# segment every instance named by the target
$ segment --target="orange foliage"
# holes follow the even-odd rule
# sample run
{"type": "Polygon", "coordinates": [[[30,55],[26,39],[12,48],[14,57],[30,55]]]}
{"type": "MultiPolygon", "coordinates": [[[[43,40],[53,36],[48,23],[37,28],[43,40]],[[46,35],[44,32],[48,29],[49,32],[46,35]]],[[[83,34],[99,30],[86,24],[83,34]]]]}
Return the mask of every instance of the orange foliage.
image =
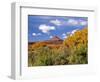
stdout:
{"type": "Polygon", "coordinates": [[[72,36],[68,36],[68,37],[69,38],[65,39],[64,44],[65,45],[68,47],[76,47],[74,46],[78,47],[82,44],[87,46],[88,41],[87,37],[88,39],[87,35],[88,31],[87,28],[83,28],[85,29],[75,32],[72,36]]]}

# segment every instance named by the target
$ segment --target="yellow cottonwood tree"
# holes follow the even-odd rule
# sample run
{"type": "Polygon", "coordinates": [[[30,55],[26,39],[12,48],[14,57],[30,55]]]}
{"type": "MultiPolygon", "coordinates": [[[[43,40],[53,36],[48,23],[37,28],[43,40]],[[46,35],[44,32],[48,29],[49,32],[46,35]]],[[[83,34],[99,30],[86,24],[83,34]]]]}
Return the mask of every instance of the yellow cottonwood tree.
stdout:
{"type": "Polygon", "coordinates": [[[69,35],[67,39],[64,40],[64,45],[68,47],[70,49],[69,53],[70,51],[71,53],[68,58],[69,62],[69,64],[84,64],[88,63],[88,59],[87,61],[88,57],[87,53],[88,51],[88,44],[87,46],[88,42],[88,30],[89,29],[85,28],[84,29],[77,31],[71,36],[69,35]]]}

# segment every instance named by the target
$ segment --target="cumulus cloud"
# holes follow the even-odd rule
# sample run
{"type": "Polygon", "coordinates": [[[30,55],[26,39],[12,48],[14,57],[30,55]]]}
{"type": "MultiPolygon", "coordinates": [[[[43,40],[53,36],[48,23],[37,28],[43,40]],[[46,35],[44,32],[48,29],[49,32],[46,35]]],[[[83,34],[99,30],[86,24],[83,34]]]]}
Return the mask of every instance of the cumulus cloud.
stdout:
{"type": "Polygon", "coordinates": [[[67,37],[66,33],[63,33],[62,35],[63,39],[67,38],[67,37]]]}
{"type": "Polygon", "coordinates": [[[57,20],[51,20],[50,23],[52,23],[58,26],[60,26],[62,24],[60,20],[56,19],[57,20]]]}
{"type": "Polygon", "coordinates": [[[36,33],[32,33],[33,36],[36,36],[36,33]]]}
{"type": "Polygon", "coordinates": [[[87,21],[83,20],[70,19],[67,21],[67,25],[73,25],[76,26],[74,25],[86,26],[87,25],[87,21]]]}
{"type": "Polygon", "coordinates": [[[57,26],[63,25],[67,26],[65,25],[75,26],[79,25],[80,26],[86,26],[87,25],[87,21],[85,20],[80,20],[72,18],[67,19],[69,20],[63,20],[63,21],[56,19],[57,20],[52,20],[49,22],[57,26]]]}
{"type": "Polygon", "coordinates": [[[71,36],[79,29],[75,29],[75,30],[70,31],[72,32],[63,33],[62,36],[63,39],[65,39],[70,35],[71,36]]]}
{"type": "Polygon", "coordinates": [[[68,36],[63,36],[64,39],[68,38],[66,37],[68,36]]]}
{"type": "Polygon", "coordinates": [[[66,34],[64,33],[61,35],[66,36],[66,34]]]}
{"type": "Polygon", "coordinates": [[[33,36],[37,36],[41,35],[41,33],[32,33],[33,36]]]}
{"type": "Polygon", "coordinates": [[[49,33],[50,30],[55,30],[55,27],[53,26],[51,26],[43,24],[39,26],[39,30],[40,30],[44,33],[49,33]]]}
{"type": "Polygon", "coordinates": [[[69,19],[67,22],[68,25],[78,25],[79,24],[78,20],[73,19],[69,19]]]}
{"type": "Polygon", "coordinates": [[[72,31],[71,34],[73,34],[79,29],[76,29],[72,31]]]}
{"type": "Polygon", "coordinates": [[[87,21],[80,21],[80,25],[84,26],[87,25],[87,21]]]}
{"type": "Polygon", "coordinates": [[[53,38],[53,36],[50,36],[50,38],[53,38]]]}

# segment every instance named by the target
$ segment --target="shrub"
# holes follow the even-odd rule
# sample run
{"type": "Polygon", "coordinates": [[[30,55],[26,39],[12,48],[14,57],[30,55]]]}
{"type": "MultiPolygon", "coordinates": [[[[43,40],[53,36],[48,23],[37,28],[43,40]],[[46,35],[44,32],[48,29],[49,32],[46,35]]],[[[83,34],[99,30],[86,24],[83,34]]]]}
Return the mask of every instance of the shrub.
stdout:
{"type": "Polygon", "coordinates": [[[87,57],[88,59],[87,55],[88,57],[87,52],[88,51],[87,48],[88,50],[87,43],[88,43],[87,36],[87,28],[82,29],[84,30],[77,31],[74,35],[70,36],[66,39],[65,38],[64,45],[67,46],[69,48],[71,53],[70,54],[68,58],[67,58],[69,62],[69,64],[84,64],[88,63],[88,61],[87,57]]]}
{"type": "Polygon", "coordinates": [[[76,64],[87,64],[88,62],[88,53],[87,55],[88,50],[87,43],[88,43],[87,36],[87,28],[83,28],[85,29],[76,32],[71,36],[69,35],[67,39],[64,40],[63,44],[57,45],[50,45],[50,44],[48,45],[47,43],[39,42],[34,44],[33,46],[29,47],[28,52],[28,66],[40,66],[55,65],[61,65],[76,64]]]}

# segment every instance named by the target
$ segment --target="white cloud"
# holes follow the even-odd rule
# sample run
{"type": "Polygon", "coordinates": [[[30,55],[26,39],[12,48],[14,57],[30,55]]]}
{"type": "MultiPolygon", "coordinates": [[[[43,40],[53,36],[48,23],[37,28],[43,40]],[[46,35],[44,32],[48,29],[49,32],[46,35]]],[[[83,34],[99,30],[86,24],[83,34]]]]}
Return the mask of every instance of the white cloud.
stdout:
{"type": "Polygon", "coordinates": [[[33,36],[37,36],[41,35],[41,33],[32,33],[33,36]]]}
{"type": "Polygon", "coordinates": [[[36,33],[32,33],[33,36],[36,36],[36,33]]]}
{"type": "Polygon", "coordinates": [[[80,25],[84,26],[87,25],[87,21],[82,21],[81,20],[80,25]]]}
{"type": "Polygon", "coordinates": [[[73,26],[78,25],[84,26],[87,25],[87,21],[82,20],[70,19],[67,21],[67,25],[75,25],[73,26]]]}
{"type": "Polygon", "coordinates": [[[67,38],[67,37],[66,33],[63,33],[62,35],[64,39],[67,38]]]}
{"type": "Polygon", "coordinates": [[[69,18],[68,20],[64,20],[62,21],[57,19],[55,20],[51,20],[50,23],[57,25],[55,26],[65,25],[69,25],[74,26],[79,25],[83,26],[87,25],[87,21],[83,20],[73,19],[75,18],[69,18]]]}
{"type": "Polygon", "coordinates": [[[60,22],[57,18],[56,20],[51,20],[50,23],[52,23],[58,26],[60,26],[62,24],[61,21],[60,22]]]}
{"type": "Polygon", "coordinates": [[[68,38],[66,37],[68,36],[63,36],[64,39],[68,38]]]}
{"type": "Polygon", "coordinates": [[[51,26],[43,24],[39,26],[39,30],[40,30],[44,33],[49,33],[50,30],[55,30],[55,27],[53,26],[51,26]]]}
{"type": "Polygon", "coordinates": [[[50,36],[50,38],[53,38],[53,36],[50,36]]]}
{"type": "Polygon", "coordinates": [[[67,22],[68,25],[78,25],[79,23],[79,21],[74,19],[69,19],[67,22]]]}
{"type": "Polygon", "coordinates": [[[73,34],[79,29],[76,29],[72,31],[71,34],[73,34]]]}
{"type": "Polygon", "coordinates": [[[66,36],[66,34],[64,33],[61,35],[66,36]]]}

